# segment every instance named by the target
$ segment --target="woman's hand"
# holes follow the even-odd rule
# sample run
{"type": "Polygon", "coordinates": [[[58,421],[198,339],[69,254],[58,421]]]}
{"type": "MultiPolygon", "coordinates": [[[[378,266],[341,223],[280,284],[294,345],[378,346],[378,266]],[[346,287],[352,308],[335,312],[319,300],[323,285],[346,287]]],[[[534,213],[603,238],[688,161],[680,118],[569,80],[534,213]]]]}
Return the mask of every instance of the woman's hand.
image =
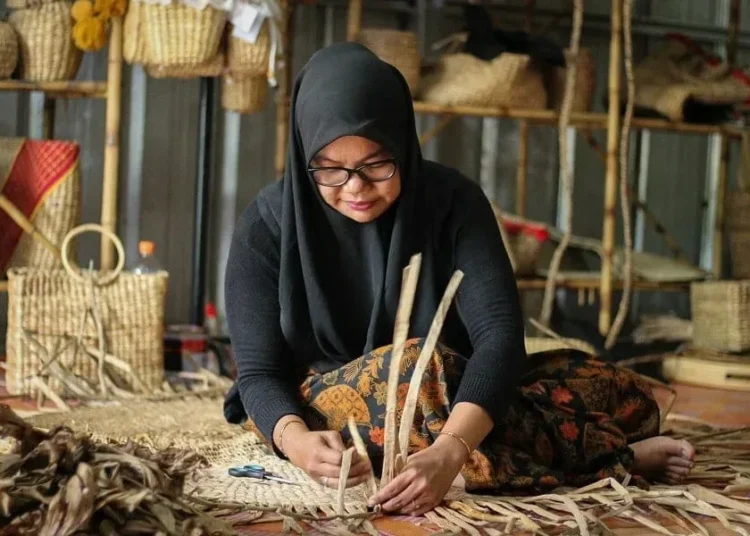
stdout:
{"type": "Polygon", "coordinates": [[[429,447],[409,457],[404,470],[384,488],[370,499],[370,505],[381,505],[386,512],[397,512],[418,516],[424,514],[440,504],[468,458],[466,450],[452,442],[453,438],[441,436],[429,447]]]}
{"type": "MultiPolygon", "coordinates": [[[[284,433],[284,445],[286,449],[286,454],[292,463],[303,470],[317,482],[331,488],[338,488],[342,458],[345,446],[339,432],[329,431],[318,432],[305,430],[300,427],[296,427],[284,433]]],[[[369,463],[355,452],[352,457],[352,462],[346,486],[351,487],[365,482],[372,470],[369,463]]]]}

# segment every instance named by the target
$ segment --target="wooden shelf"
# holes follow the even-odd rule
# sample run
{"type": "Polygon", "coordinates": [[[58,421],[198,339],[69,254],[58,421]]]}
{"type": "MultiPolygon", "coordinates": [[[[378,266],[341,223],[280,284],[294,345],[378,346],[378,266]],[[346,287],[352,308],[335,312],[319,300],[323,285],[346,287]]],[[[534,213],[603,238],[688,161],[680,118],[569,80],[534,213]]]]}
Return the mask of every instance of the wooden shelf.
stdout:
{"type": "Polygon", "coordinates": [[[96,98],[107,99],[107,83],[95,81],[64,81],[42,82],[32,82],[13,80],[0,80],[0,91],[40,91],[56,98],[96,98]]]}
{"type": "MultiPolygon", "coordinates": [[[[419,101],[414,101],[414,109],[416,114],[439,115],[456,115],[472,117],[482,117],[505,118],[524,120],[538,124],[557,125],[560,115],[554,110],[526,110],[506,108],[489,108],[469,106],[447,106],[419,101]]],[[[658,119],[633,117],[632,128],[699,134],[724,134],[729,137],[737,139],[741,137],[742,129],[734,126],[684,123],[658,119]]],[[[582,127],[593,129],[607,129],[607,114],[599,113],[571,113],[570,126],[582,127]]]]}
{"type": "MultiPolygon", "coordinates": [[[[593,276],[589,278],[567,278],[562,274],[557,281],[558,287],[576,290],[599,290],[601,285],[601,278],[593,276]]],[[[690,282],[672,282],[668,283],[648,281],[633,281],[633,290],[650,291],[684,291],[689,289],[690,282]]],[[[546,283],[546,279],[542,278],[521,278],[516,280],[519,290],[544,290],[546,283]]],[[[620,280],[612,280],[612,289],[622,290],[623,282],[620,280]]]]}

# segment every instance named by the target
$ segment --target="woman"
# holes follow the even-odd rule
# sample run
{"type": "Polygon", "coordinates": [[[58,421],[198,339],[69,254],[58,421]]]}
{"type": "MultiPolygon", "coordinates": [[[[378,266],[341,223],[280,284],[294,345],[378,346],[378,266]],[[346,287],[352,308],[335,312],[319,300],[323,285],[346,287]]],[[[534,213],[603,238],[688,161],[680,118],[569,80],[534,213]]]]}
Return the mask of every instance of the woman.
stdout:
{"type": "MultiPolygon", "coordinates": [[[[412,254],[422,253],[422,264],[410,331],[411,337],[424,337],[451,274],[459,268],[465,275],[424,379],[411,437],[410,456],[405,470],[371,500],[388,511],[422,514],[438,504],[453,483],[474,491],[529,490],[589,482],[608,475],[622,480],[629,472],[678,480],[690,470],[693,452],[689,444],[658,437],[659,410],[647,387],[632,374],[574,352],[547,353],[526,358],[521,310],[513,273],[490,205],[479,187],[453,170],[422,159],[409,90],[401,74],[359,44],[338,44],[317,52],[299,74],[292,95],[288,154],[284,179],[265,188],[242,215],[235,232],[226,272],[227,313],[239,377],[225,402],[225,415],[230,422],[248,422],[274,449],[324,485],[336,487],[344,447],[350,440],[345,420],[353,414],[374,466],[356,457],[346,485],[358,485],[381,466],[386,378],[402,272],[412,254]]],[[[409,339],[402,364],[400,398],[404,397],[421,339],[409,339]]]]}

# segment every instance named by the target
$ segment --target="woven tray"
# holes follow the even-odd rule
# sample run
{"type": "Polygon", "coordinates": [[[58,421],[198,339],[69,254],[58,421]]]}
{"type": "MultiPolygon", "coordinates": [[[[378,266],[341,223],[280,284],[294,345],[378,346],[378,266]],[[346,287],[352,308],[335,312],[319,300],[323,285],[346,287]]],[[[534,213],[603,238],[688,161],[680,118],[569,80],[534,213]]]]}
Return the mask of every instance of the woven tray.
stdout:
{"type": "Polygon", "coordinates": [[[693,342],[695,346],[721,351],[734,352],[739,352],[750,349],[750,280],[718,281],[695,283],[691,284],[691,305],[693,325],[693,342]]]}

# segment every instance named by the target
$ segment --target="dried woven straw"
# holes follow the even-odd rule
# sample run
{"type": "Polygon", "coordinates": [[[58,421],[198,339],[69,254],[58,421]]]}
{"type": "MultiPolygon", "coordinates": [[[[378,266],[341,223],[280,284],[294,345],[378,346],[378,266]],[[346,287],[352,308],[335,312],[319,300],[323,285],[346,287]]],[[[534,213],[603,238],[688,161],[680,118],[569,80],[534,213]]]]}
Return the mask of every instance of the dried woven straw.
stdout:
{"type": "Polygon", "coordinates": [[[4,21],[0,21],[0,79],[9,78],[13,73],[17,65],[19,53],[18,48],[18,37],[13,27],[10,23],[4,21]]]}
{"type": "Polygon", "coordinates": [[[140,4],[140,15],[148,50],[147,54],[149,63],[161,66],[194,65],[203,63],[216,56],[222,38],[227,16],[227,12],[208,6],[200,10],[178,2],[173,2],[167,5],[149,3],[140,4]]]}
{"type": "Polygon", "coordinates": [[[733,229],[729,229],[728,234],[730,250],[731,273],[733,278],[738,279],[750,279],[750,230],[733,229]]]}
{"type": "MultiPolygon", "coordinates": [[[[595,62],[591,50],[587,48],[580,48],[577,59],[576,80],[571,107],[571,112],[576,113],[580,113],[590,111],[593,101],[596,79],[595,62]]],[[[564,68],[555,68],[550,81],[549,95],[551,108],[558,111],[561,110],[566,80],[566,74],[567,70],[564,68]]]]}
{"type": "Polygon", "coordinates": [[[360,31],[358,37],[358,41],[369,49],[381,59],[397,68],[405,78],[412,95],[416,95],[419,89],[420,79],[420,69],[421,61],[419,53],[417,35],[412,32],[378,28],[367,28],[360,31]]]}
{"type": "Polygon", "coordinates": [[[509,107],[521,109],[545,109],[547,105],[547,94],[541,72],[527,55],[504,53],[491,61],[485,61],[465,53],[444,55],[430,74],[424,76],[420,84],[421,90],[421,98],[426,101],[444,105],[463,105],[493,107],[509,107]]]}
{"type": "Polygon", "coordinates": [[[215,57],[208,61],[201,64],[193,65],[164,66],[158,65],[153,65],[146,68],[148,74],[155,78],[176,78],[187,79],[203,77],[217,77],[221,75],[224,70],[225,58],[224,54],[220,52],[215,57]]]}
{"type": "Polygon", "coordinates": [[[110,406],[81,408],[68,412],[35,415],[27,420],[34,426],[49,429],[59,425],[67,425],[77,432],[89,434],[96,440],[120,443],[132,441],[156,450],[162,450],[172,447],[193,451],[203,456],[213,465],[244,464],[246,459],[265,453],[258,437],[240,426],[227,423],[222,412],[223,398],[209,398],[190,397],[182,399],[157,402],[153,401],[123,402],[110,406]]]}
{"type": "Polygon", "coordinates": [[[143,19],[142,8],[142,3],[137,0],[131,0],[128,5],[128,9],[124,18],[123,29],[123,58],[127,63],[144,65],[148,63],[148,51],[143,19]]]}
{"type": "Polygon", "coordinates": [[[525,337],[525,343],[527,354],[563,349],[570,349],[579,350],[594,356],[599,355],[595,348],[586,342],[578,339],[566,338],[554,338],[532,337],[525,337]]]}
{"type": "MultiPolygon", "coordinates": [[[[47,270],[31,268],[9,269],[7,355],[6,389],[12,394],[31,394],[35,392],[28,377],[37,373],[42,365],[40,351],[29,339],[29,335],[51,353],[56,348],[65,348],[66,339],[77,336],[84,311],[92,304],[87,294],[87,285],[74,279],[64,270],[47,270]]],[[[94,286],[94,294],[104,328],[107,352],[128,363],[146,386],[153,388],[160,386],[163,380],[163,345],[164,299],[167,282],[167,273],[137,275],[122,273],[110,285],[94,286]]],[[[58,361],[79,376],[94,379],[97,373],[96,361],[82,352],[74,352],[75,345],[68,345],[58,361]]],[[[83,340],[85,345],[98,348],[97,330],[90,320],[85,327],[83,340]]],[[[62,387],[54,380],[50,388],[62,393],[62,387]]]]}
{"type": "Polygon", "coordinates": [[[54,2],[37,8],[17,10],[11,13],[9,20],[18,34],[21,50],[21,79],[31,81],[60,81],[74,79],[79,68],[83,52],[75,46],[72,37],[73,21],[70,14],[72,3],[67,1],[54,2]]]}
{"type": "Polygon", "coordinates": [[[6,4],[9,9],[24,9],[37,8],[43,5],[54,3],[60,0],[6,0],[6,4]]]}
{"type": "Polygon", "coordinates": [[[266,104],[268,96],[268,82],[265,75],[250,77],[242,77],[227,75],[222,77],[222,85],[221,100],[222,106],[225,110],[248,114],[257,112],[263,110],[266,104]]]}
{"type": "Polygon", "coordinates": [[[691,284],[691,305],[693,325],[693,342],[695,346],[715,350],[733,352],[739,352],[750,349],[750,280],[740,280],[738,281],[715,281],[695,283],[691,284]]]}
{"type": "Polygon", "coordinates": [[[230,72],[236,75],[253,76],[265,76],[268,71],[271,46],[269,22],[265,21],[262,26],[255,43],[251,43],[231,35],[231,24],[230,27],[230,35],[227,42],[227,66],[230,72]]]}

